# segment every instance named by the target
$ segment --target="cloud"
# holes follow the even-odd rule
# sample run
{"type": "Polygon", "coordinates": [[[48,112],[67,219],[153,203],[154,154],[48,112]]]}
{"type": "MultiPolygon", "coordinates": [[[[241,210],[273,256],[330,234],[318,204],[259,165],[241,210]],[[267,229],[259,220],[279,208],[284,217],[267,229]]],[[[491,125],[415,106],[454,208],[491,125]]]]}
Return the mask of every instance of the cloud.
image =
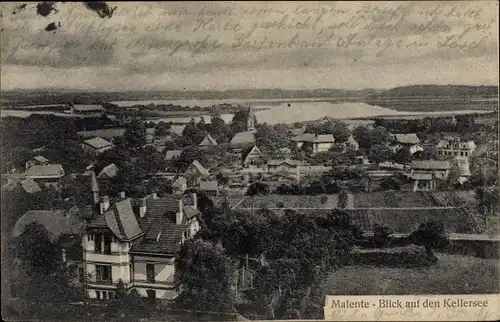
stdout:
{"type": "Polygon", "coordinates": [[[6,73],[2,72],[2,87],[7,89],[44,87],[89,88],[100,90],[147,89],[274,87],[297,88],[339,87],[346,88],[385,87],[417,83],[462,83],[495,84],[498,80],[497,49],[498,19],[495,15],[494,4],[489,2],[380,2],[376,3],[330,2],[217,2],[125,3],[109,4],[118,7],[111,18],[101,18],[78,3],[64,3],[57,6],[59,12],[46,17],[37,16],[29,7],[13,16],[5,18],[1,62],[6,73]],[[437,42],[454,35],[455,48],[438,47],[437,42]],[[50,21],[60,21],[62,26],[53,33],[43,31],[50,21]],[[484,38],[480,46],[470,49],[472,42],[484,38]]]}

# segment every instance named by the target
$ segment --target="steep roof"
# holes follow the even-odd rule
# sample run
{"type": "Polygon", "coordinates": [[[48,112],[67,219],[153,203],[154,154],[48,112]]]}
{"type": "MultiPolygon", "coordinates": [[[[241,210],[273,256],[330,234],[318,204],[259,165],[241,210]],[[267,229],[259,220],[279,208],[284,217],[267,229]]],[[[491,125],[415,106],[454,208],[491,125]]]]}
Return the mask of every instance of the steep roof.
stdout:
{"type": "Polygon", "coordinates": [[[111,146],[112,144],[112,143],[100,137],[94,137],[96,138],[89,139],[84,141],[84,143],[90,146],[95,149],[99,149],[111,146]]]}
{"type": "Polygon", "coordinates": [[[173,160],[179,158],[182,153],[182,150],[167,150],[165,154],[165,160],[173,160]]]}
{"type": "Polygon", "coordinates": [[[104,214],[104,218],[107,226],[113,233],[118,239],[125,241],[133,240],[141,235],[142,231],[139,225],[136,217],[133,211],[131,202],[130,198],[118,201],[112,206],[104,214]]]}
{"type": "Polygon", "coordinates": [[[250,131],[246,131],[244,132],[240,132],[236,134],[235,134],[230,143],[233,145],[246,144],[250,144],[255,142],[255,138],[254,133],[253,133],[250,131]]]}
{"type": "Polygon", "coordinates": [[[42,225],[46,228],[50,235],[51,240],[55,241],[59,237],[64,234],[80,234],[81,230],[83,227],[83,223],[76,214],[64,211],[65,210],[29,210],[17,221],[12,231],[12,235],[15,237],[22,234],[26,225],[36,222],[42,225]]]}
{"type": "Polygon", "coordinates": [[[61,164],[51,164],[49,165],[34,165],[28,168],[25,173],[25,176],[29,178],[35,178],[56,177],[60,177],[64,176],[64,170],[61,164]]]}
{"type": "Polygon", "coordinates": [[[216,146],[217,144],[216,140],[209,134],[200,142],[199,146],[216,146]]]}
{"type": "Polygon", "coordinates": [[[448,161],[427,160],[423,161],[417,160],[413,160],[411,164],[411,169],[420,169],[437,170],[441,170],[450,169],[450,162],[448,161]]]}
{"type": "Polygon", "coordinates": [[[42,191],[40,187],[33,179],[29,178],[20,182],[21,185],[24,190],[28,193],[33,194],[42,191]]]}
{"type": "Polygon", "coordinates": [[[187,172],[191,169],[196,169],[198,173],[204,176],[209,176],[210,174],[208,170],[204,168],[198,160],[194,160],[186,171],[187,172]]]}
{"type": "Polygon", "coordinates": [[[259,155],[260,157],[264,157],[264,155],[256,145],[255,145],[251,148],[250,148],[243,152],[243,156],[244,162],[246,162],[248,157],[253,154],[255,153],[259,155]]]}
{"type": "Polygon", "coordinates": [[[189,219],[200,213],[190,205],[185,205],[189,197],[185,196],[167,195],[160,198],[152,198],[146,199],[146,213],[144,217],[139,219],[140,225],[145,233],[138,243],[134,244],[131,250],[132,253],[157,253],[174,255],[179,249],[182,235],[187,228],[186,219],[189,219]],[[182,224],[177,225],[175,215],[178,210],[180,198],[183,200],[183,211],[184,215],[182,224]]]}
{"type": "Polygon", "coordinates": [[[420,141],[416,134],[412,133],[408,134],[394,134],[394,140],[399,143],[404,144],[418,144],[420,141]]]}
{"type": "Polygon", "coordinates": [[[108,178],[112,178],[118,174],[119,168],[113,163],[112,163],[103,168],[99,173],[97,177],[99,178],[103,178],[107,177],[108,178]]]}

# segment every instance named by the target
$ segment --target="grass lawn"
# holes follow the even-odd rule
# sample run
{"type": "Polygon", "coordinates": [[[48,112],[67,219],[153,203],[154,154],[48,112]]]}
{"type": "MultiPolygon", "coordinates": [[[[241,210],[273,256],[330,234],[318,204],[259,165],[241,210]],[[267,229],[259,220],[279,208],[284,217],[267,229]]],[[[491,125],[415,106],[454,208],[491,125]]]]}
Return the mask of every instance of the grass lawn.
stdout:
{"type": "Polygon", "coordinates": [[[485,259],[468,256],[455,255],[436,253],[439,260],[434,266],[419,268],[400,268],[367,266],[357,265],[344,267],[331,273],[328,279],[328,295],[392,295],[415,294],[466,294],[499,293],[499,270],[498,259],[485,259]]]}

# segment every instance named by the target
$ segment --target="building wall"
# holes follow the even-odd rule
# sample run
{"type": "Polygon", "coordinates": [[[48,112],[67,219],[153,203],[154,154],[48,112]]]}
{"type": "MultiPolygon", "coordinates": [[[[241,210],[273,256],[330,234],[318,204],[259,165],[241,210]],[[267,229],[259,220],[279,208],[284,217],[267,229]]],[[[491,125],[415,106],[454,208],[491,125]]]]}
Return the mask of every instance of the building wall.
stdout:
{"type": "Polygon", "coordinates": [[[449,170],[438,170],[420,169],[412,169],[411,172],[411,176],[413,176],[415,174],[434,174],[436,178],[441,179],[447,179],[449,175],[449,170]]]}
{"type": "Polygon", "coordinates": [[[325,142],[323,143],[314,143],[313,146],[313,153],[325,152],[331,149],[332,148],[334,143],[329,142],[325,142]]]}

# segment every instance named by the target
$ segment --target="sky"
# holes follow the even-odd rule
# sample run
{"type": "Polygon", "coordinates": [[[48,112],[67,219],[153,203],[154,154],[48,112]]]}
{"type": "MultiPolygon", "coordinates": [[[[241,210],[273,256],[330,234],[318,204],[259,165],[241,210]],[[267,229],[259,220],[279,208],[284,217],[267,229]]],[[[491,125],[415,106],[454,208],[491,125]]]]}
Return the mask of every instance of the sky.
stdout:
{"type": "Polygon", "coordinates": [[[23,3],[2,3],[1,90],[56,88],[74,90],[116,91],[135,90],[217,90],[263,88],[304,89],[329,88],[357,89],[370,88],[386,88],[414,84],[449,84],[498,85],[498,10],[496,1],[453,2],[237,2],[221,2],[119,3],[108,2],[111,7],[117,6],[111,18],[102,18],[79,3],[58,3],[58,12],[45,17],[36,14],[36,4],[30,3],[22,10],[15,8],[23,3]],[[43,29],[51,22],[61,23],[57,30],[48,32],[43,29]]]}

